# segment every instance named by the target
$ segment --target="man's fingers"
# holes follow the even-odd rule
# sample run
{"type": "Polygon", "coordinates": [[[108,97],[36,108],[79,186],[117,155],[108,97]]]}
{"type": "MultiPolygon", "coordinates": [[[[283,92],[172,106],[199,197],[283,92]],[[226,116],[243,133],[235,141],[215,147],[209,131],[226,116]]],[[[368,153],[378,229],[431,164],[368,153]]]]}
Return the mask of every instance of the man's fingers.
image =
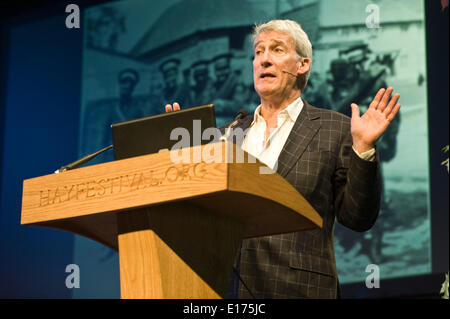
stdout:
{"type": "Polygon", "coordinates": [[[392,111],[390,113],[387,117],[388,121],[391,122],[393,121],[401,106],[401,104],[396,104],[392,111]]]}
{"type": "Polygon", "coordinates": [[[375,109],[377,109],[377,107],[381,99],[382,98],[385,91],[384,87],[383,89],[382,87],[377,93],[373,100],[369,106],[375,109]]]}
{"type": "Polygon", "coordinates": [[[351,106],[351,111],[352,111],[351,115],[352,119],[354,118],[358,118],[360,115],[360,111],[358,105],[354,103],[352,103],[351,106]]]}
{"type": "Polygon", "coordinates": [[[386,107],[387,106],[392,93],[393,89],[392,87],[389,87],[384,94],[377,108],[379,111],[383,112],[386,107]]]}
{"type": "Polygon", "coordinates": [[[180,103],[174,102],[173,104],[173,108],[171,104],[167,104],[165,107],[166,112],[168,112],[177,111],[181,109],[180,105],[178,104],[180,103]]]}
{"type": "Polygon", "coordinates": [[[397,94],[394,94],[389,102],[389,103],[386,108],[382,111],[385,115],[386,116],[388,116],[391,112],[393,110],[394,106],[396,106],[398,101],[400,97],[400,94],[396,93],[397,94]]]}

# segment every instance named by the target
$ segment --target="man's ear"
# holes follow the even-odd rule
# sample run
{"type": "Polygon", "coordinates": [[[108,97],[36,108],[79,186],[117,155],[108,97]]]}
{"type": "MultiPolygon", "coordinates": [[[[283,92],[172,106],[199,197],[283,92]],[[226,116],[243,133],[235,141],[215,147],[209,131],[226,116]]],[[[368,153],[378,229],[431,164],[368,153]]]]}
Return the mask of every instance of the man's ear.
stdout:
{"type": "Polygon", "coordinates": [[[311,59],[304,57],[305,58],[301,58],[297,63],[297,74],[300,75],[307,73],[310,69],[311,65],[311,59]]]}

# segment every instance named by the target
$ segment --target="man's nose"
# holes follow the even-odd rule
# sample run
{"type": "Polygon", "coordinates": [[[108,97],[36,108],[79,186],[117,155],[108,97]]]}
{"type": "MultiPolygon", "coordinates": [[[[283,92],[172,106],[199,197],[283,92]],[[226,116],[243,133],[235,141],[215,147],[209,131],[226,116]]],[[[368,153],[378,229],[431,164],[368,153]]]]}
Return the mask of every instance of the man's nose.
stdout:
{"type": "Polygon", "coordinates": [[[266,50],[265,52],[260,55],[260,62],[261,66],[266,67],[272,65],[272,57],[269,50],[266,50]]]}

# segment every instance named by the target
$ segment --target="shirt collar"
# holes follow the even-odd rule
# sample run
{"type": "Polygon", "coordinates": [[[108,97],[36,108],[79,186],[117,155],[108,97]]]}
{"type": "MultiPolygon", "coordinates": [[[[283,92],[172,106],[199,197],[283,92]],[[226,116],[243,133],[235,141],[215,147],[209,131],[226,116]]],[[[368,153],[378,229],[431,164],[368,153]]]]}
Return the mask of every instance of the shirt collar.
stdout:
{"type": "MultiPolygon", "coordinates": [[[[299,97],[284,109],[279,112],[279,114],[287,113],[290,118],[293,122],[295,122],[299,115],[304,105],[303,101],[302,101],[301,97],[299,97]]],[[[255,109],[253,121],[249,126],[253,126],[255,122],[259,120],[263,120],[263,118],[260,113],[261,109],[261,104],[255,109]]]]}

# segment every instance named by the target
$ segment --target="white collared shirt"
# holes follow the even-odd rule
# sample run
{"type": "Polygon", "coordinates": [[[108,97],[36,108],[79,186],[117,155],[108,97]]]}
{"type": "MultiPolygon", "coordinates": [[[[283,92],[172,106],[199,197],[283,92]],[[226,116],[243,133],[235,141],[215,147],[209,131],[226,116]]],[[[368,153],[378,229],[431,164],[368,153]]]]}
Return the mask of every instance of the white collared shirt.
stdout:
{"type": "MultiPolygon", "coordinates": [[[[273,170],[277,169],[276,165],[278,158],[297,119],[304,106],[302,99],[301,96],[287,107],[279,112],[277,116],[277,127],[271,130],[270,134],[267,140],[265,142],[266,122],[261,113],[261,104],[255,109],[253,122],[250,125],[250,129],[245,137],[241,148],[253,156],[273,170]]],[[[353,148],[356,154],[362,159],[370,161],[374,161],[375,157],[375,148],[361,154],[359,153],[353,148]]]]}
{"type": "Polygon", "coordinates": [[[275,165],[283,147],[303,107],[303,102],[300,97],[284,109],[279,112],[277,116],[277,127],[271,130],[270,134],[266,142],[265,140],[266,122],[260,113],[261,109],[261,104],[257,107],[254,114],[254,118],[247,135],[246,135],[242,145],[242,149],[249,153],[265,164],[270,168],[276,170],[275,165]]]}

